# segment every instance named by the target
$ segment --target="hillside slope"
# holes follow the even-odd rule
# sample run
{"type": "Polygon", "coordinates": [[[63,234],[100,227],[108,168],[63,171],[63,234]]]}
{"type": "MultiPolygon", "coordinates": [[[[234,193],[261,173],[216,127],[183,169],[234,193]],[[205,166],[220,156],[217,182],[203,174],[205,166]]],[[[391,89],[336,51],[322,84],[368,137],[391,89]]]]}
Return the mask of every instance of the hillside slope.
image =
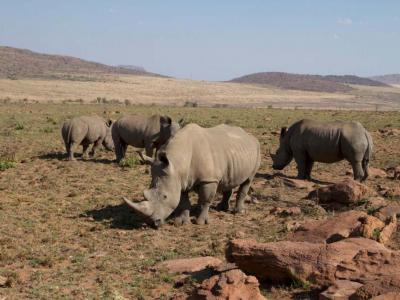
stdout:
{"type": "Polygon", "coordinates": [[[333,75],[323,76],[319,75],[297,74],[278,72],[263,72],[261,73],[256,73],[247,75],[237,78],[231,80],[231,82],[254,84],[262,84],[269,85],[285,89],[291,89],[307,91],[326,92],[332,93],[341,92],[348,92],[353,89],[347,85],[349,84],[371,86],[388,86],[384,83],[367,78],[364,78],[352,75],[333,75]]]}
{"type": "Polygon", "coordinates": [[[45,78],[53,78],[57,79],[78,74],[83,75],[120,74],[126,74],[148,76],[160,76],[160,75],[147,72],[143,70],[136,70],[118,67],[110,66],[73,57],[67,56],[43,54],[24,49],[12,48],[13,47],[0,46],[0,78],[34,78],[38,77],[45,78]]]}
{"type": "Polygon", "coordinates": [[[321,76],[315,75],[293,74],[289,73],[275,72],[261,72],[247,75],[237,78],[231,80],[231,82],[243,83],[252,84],[260,84],[269,85],[285,89],[309,91],[326,92],[330,93],[343,92],[348,92],[352,90],[352,88],[346,85],[330,80],[325,79],[321,76]]]}
{"type": "Polygon", "coordinates": [[[385,84],[396,85],[400,85],[400,74],[386,74],[388,75],[383,75],[379,76],[369,77],[373,80],[385,83],[385,84]]]}

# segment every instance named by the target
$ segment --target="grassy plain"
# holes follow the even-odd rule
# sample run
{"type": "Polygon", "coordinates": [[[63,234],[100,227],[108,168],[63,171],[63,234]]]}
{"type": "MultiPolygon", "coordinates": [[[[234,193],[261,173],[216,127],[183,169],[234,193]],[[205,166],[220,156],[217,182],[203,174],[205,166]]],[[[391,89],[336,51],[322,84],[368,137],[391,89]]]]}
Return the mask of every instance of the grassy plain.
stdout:
{"type": "MultiPolygon", "coordinates": [[[[371,166],[383,168],[400,165],[400,136],[382,136],[377,130],[385,127],[400,128],[400,112],[323,111],[238,108],[195,108],[101,104],[17,104],[0,104],[0,160],[5,167],[0,170],[0,275],[8,278],[7,288],[0,288],[0,299],[91,299],[167,299],[178,289],[173,286],[177,277],[152,269],[156,263],[171,258],[211,255],[223,258],[226,242],[233,237],[242,236],[262,241],[276,241],[284,238],[287,232],[286,225],[293,218],[271,217],[265,212],[268,206],[302,206],[303,214],[293,219],[298,220],[317,216],[318,212],[309,200],[303,200],[308,191],[286,187],[274,174],[267,152],[277,146],[279,128],[302,118],[356,120],[362,122],[371,133],[375,142],[375,152],[371,166]],[[96,114],[115,119],[124,113],[152,114],[157,112],[168,114],[177,119],[183,117],[186,121],[208,126],[224,123],[241,126],[259,138],[262,146],[262,166],[253,185],[252,198],[258,200],[247,204],[247,214],[239,215],[211,210],[211,224],[203,226],[192,225],[177,227],[167,224],[158,230],[151,229],[120,200],[122,195],[141,199],[142,191],[150,182],[149,167],[133,163],[122,167],[113,162],[114,154],[101,150],[93,160],[66,161],[59,128],[65,119],[84,114],[96,114]]],[[[315,164],[314,179],[334,183],[344,178],[349,163],[342,162],[332,165],[315,164]]],[[[262,285],[263,292],[271,299],[282,299],[307,294],[307,288],[294,284],[272,288],[262,285]]],[[[391,180],[374,178],[368,181],[367,185],[376,190],[379,185],[394,187],[397,183],[391,180]]],[[[293,163],[283,172],[291,177],[297,174],[293,163]]],[[[189,289],[196,282],[186,282],[179,290],[189,289]]],[[[392,247],[398,249],[400,240],[398,236],[392,247]]],[[[72,93],[82,83],[69,87],[72,93]]],[[[130,149],[128,157],[135,158],[135,153],[130,149]]]]}

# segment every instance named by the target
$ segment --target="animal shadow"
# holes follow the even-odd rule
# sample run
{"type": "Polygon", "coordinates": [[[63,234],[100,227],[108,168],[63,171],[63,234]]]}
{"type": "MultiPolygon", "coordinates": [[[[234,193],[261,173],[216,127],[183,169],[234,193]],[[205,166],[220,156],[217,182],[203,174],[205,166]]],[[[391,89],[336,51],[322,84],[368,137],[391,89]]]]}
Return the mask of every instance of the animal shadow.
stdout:
{"type": "Polygon", "coordinates": [[[89,217],[93,218],[96,222],[109,222],[111,228],[126,229],[126,230],[135,229],[141,229],[145,224],[146,219],[142,216],[137,213],[130,208],[124,203],[117,205],[108,205],[102,208],[98,209],[88,210],[79,216],[85,218],[89,217]]]}
{"type": "Polygon", "coordinates": [[[56,151],[44,154],[37,156],[37,158],[44,160],[55,160],[53,159],[62,160],[66,160],[67,156],[68,155],[64,152],[58,151],[56,151]]]}
{"type": "MultiPolygon", "coordinates": [[[[256,173],[255,177],[257,178],[261,178],[267,180],[271,180],[275,178],[282,178],[293,179],[298,180],[298,178],[294,176],[288,176],[280,172],[278,172],[273,174],[265,173],[256,173]]],[[[309,181],[319,185],[327,185],[332,184],[332,182],[317,180],[319,179],[313,179],[313,178],[310,180],[309,181]]]]}

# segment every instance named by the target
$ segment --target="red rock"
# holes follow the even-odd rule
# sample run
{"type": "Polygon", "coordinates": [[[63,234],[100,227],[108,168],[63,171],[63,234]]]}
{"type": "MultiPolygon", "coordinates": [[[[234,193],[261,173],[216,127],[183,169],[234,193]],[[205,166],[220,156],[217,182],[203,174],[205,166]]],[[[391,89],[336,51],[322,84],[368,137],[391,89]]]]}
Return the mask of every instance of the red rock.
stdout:
{"type": "Polygon", "coordinates": [[[373,197],[369,198],[366,206],[368,209],[377,210],[378,210],[388,205],[387,201],[382,197],[376,196],[377,197],[373,197]]]}
{"type": "Polygon", "coordinates": [[[7,287],[11,284],[10,283],[9,279],[3,276],[0,276],[0,287],[7,287]]]}
{"type": "Polygon", "coordinates": [[[371,300],[399,300],[400,298],[400,292],[390,292],[388,293],[387,293],[371,298],[371,300]]]}
{"type": "Polygon", "coordinates": [[[359,287],[361,287],[363,284],[356,282],[345,280],[337,280],[335,283],[326,290],[320,294],[319,299],[320,300],[346,300],[353,296],[359,287]]]}
{"type": "Polygon", "coordinates": [[[234,240],[229,243],[226,254],[227,260],[233,262],[241,269],[248,274],[254,275],[260,279],[265,279],[274,282],[286,282],[293,280],[304,282],[320,287],[324,287],[332,285],[338,279],[357,281],[361,279],[375,278],[375,273],[368,277],[369,273],[366,269],[370,267],[377,271],[380,265],[374,266],[375,260],[367,261],[363,261],[363,266],[358,266],[358,261],[353,262],[353,259],[358,256],[360,252],[365,251],[369,253],[379,253],[384,256],[391,264],[387,264],[386,268],[393,267],[393,270],[388,273],[398,272],[399,263],[394,259],[389,257],[393,252],[387,249],[381,244],[373,240],[362,238],[350,238],[341,241],[329,244],[320,243],[298,242],[286,241],[267,243],[259,243],[249,240],[234,240]]]}
{"type": "MultiPolygon", "coordinates": [[[[370,166],[368,170],[369,172],[369,177],[372,178],[387,178],[388,175],[387,174],[384,170],[377,168],[371,167],[370,166]]],[[[350,169],[346,171],[346,175],[353,175],[353,171],[354,170],[350,169]]]]}
{"type": "Polygon", "coordinates": [[[380,232],[384,228],[385,224],[377,218],[368,215],[364,212],[351,210],[346,212],[340,213],[327,219],[319,220],[307,220],[296,229],[294,233],[288,235],[288,240],[295,241],[299,241],[317,243],[330,243],[345,239],[345,238],[358,236],[368,238],[377,238],[376,232],[380,232]]]}
{"type": "Polygon", "coordinates": [[[365,197],[369,195],[373,195],[375,193],[365,185],[351,179],[347,179],[342,182],[322,187],[309,193],[308,198],[317,198],[320,203],[324,204],[333,205],[342,204],[346,205],[355,204],[365,197]]]}
{"type": "Polygon", "coordinates": [[[400,197],[400,187],[392,187],[394,188],[382,187],[381,185],[379,192],[379,194],[383,196],[383,197],[390,198],[400,197]]]}
{"type": "Polygon", "coordinates": [[[197,290],[195,294],[195,299],[202,300],[235,300],[244,299],[265,300],[266,298],[261,295],[259,288],[259,283],[256,277],[252,276],[246,276],[241,270],[235,269],[214,276],[205,280],[197,290]]]}
{"type": "Polygon", "coordinates": [[[381,231],[379,235],[378,241],[381,243],[386,245],[387,244],[390,242],[391,238],[396,231],[397,229],[397,219],[395,215],[393,215],[388,221],[388,223],[381,231]]]}
{"type": "Polygon", "coordinates": [[[217,258],[209,256],[204,257],[198,257],[192,258],[176,259],[164,261],[156,265],[156,269],[165,269],[171,273],[192,273],[197,272],[203,270],[207,268],[213,268],[218,266],[222,264],[221,260],[217,258]]]}
{"type": "Polygon", "coordinates": [[[288,178],[286,177],[280,177],[281,181],[282,179],[283,184],[289,187],[300,189],[312,190],[315,184],[313,182],[304,180],[288,178]]]}
{"type": "Polygon", "coordinates": [[[393,179],[396,180],[400,180],[400,166],[398,166],[394,168],[393,173],[393,179]]]}
{"type": "Polygon", "coordinates": [[[301,208],[299,207],[273,207],[270,211],[270,213],[277,215],[284,216],[291,216],[300,215],[301,213],[301,208]]]}
{"type": "Polygon", "coordinates": [[[390,201],[386,206],[381,208],[376,212],[375,211],[374,215],[383,221],[385,221],[392,217],[393,215],[397,217],[400,217],[400,201],[390,201]]]}

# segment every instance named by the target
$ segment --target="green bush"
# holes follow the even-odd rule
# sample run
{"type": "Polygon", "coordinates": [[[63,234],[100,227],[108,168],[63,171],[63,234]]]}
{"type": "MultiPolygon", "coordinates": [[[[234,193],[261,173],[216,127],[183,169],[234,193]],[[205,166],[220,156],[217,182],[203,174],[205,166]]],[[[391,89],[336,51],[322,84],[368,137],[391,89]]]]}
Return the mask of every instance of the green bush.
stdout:
{"type": "Polygon", "coordinates": [[[22,123],[18,122],[15,127],[16,130],[23,130],[24,129],[24,125],[22,123]]]}
{"type": "Polygon", "coordinates": [[[132,157],[123,159],[119,162],[119,166],[125,168],[133,168],[135,166],[140,164],[141,163],[139,159],[135,157],[132,157]]]}
{"type": "Polygon", "coordinates": [[[0,171],[3,171],[7,169],[12,168],[16,165],[15,164],[13,161],[9,160],[4,160],[0,159],[0,171]]]}

